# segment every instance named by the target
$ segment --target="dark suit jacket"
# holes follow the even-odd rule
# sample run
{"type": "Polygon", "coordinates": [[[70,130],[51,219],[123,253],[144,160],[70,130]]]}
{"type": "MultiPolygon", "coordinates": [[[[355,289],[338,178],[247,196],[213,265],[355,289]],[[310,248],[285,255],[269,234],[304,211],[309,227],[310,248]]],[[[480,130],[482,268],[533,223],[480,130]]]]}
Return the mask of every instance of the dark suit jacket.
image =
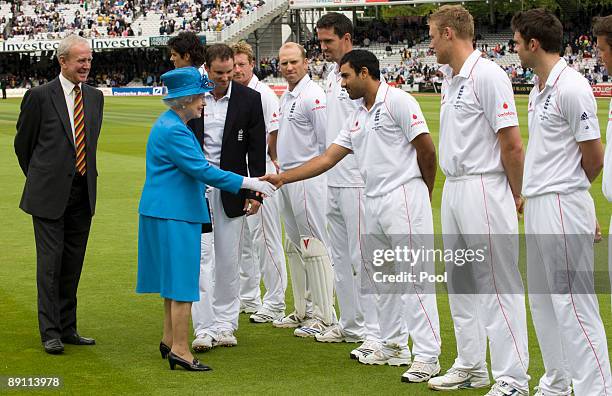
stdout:
{"type": "MultiPolygon", "coordinates": [[[[260,94],[256,91],[237,83],[232,83],[232,89],[229,101],[222,141],[220,168],[245,176],[256,177],[264,175],[266,171],[266,133],[260,94]]],[[[255,193],[251,191],[241,190],[239,195],[235,195],[222,191],[221,196],[225,214],[231,218],[238,217],[244,215],[244,204],[246,198],[255,198],[255,193]]],[[[194,133],[199,142],[203,144],[204,130],[203,117],[189,121],[188,125],[194,133]]]]}
{"type": "MultiPolygon", "coordinates": [[[[17,123],[17,132],[14,142],[15,152],[26,180],[19,208],[34,216],[50,219],[57,219],[62,216],[67,205],[74,177],[76,173],[76,151],[66,102],[59,77],[50,82],[27,91],[22,101],[20,114],[17,123]]],[[[85,118],[84,122],[85,128],[87,169],[86,173],[91,214],[95,213],[97,172],[96,163],[96,151],[98,138],[102,124],[104,99],[101,91],[81,83],[85,118]]]]}

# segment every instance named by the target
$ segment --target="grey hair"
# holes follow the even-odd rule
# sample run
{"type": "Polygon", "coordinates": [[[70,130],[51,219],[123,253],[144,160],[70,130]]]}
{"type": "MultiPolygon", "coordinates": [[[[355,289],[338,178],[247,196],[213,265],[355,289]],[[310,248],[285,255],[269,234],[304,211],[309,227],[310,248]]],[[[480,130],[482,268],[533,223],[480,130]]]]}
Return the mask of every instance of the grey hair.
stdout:
{"type": "Polygon", "coordinates": [[[185,96],[169,99],[164,99],[163,102],[166,106],[174,110],[178,110],[191,103],[202,95],[203,94],[197,94],[195,95],[191,95],[185,96]]]}
{"type": "Polygon", "coordinates": [[[85,44],[90,47],[89,41],[82,37],[75,34],[71,34],[61,40],[56,51],[56,55],[59,62],[61,56],[67,57],[72,47],[78,44],[85,44]]]}

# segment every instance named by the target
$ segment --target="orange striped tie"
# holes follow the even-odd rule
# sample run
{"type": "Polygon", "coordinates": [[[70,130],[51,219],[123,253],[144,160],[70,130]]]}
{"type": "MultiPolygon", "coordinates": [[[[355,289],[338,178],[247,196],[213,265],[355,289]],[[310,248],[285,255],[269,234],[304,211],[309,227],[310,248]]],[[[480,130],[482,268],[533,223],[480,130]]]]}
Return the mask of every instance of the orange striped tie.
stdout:
{"type": "Polygon", "coordinates": [[[75,145],[76,149],[76,168],[80,175],[84,176],[86,172],[86,147],[84,125],[84,114],[81,90],[77,84],[74,88],[75,95],[74,108],[75,145]]]}

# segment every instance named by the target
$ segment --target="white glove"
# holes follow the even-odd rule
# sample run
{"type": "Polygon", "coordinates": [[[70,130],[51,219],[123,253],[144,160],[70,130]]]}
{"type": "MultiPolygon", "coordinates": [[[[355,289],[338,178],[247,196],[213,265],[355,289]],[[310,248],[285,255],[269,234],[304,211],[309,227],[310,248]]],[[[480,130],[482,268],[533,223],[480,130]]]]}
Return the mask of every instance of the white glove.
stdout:
{"type": "Polygon", "coordinates": [[[262,181],[257,178],[244,177],[241,187],[245,189],[261,192],[267,196],[271,196],[275,192],[276,188],[270,183],[266,181],[262,181]]]}

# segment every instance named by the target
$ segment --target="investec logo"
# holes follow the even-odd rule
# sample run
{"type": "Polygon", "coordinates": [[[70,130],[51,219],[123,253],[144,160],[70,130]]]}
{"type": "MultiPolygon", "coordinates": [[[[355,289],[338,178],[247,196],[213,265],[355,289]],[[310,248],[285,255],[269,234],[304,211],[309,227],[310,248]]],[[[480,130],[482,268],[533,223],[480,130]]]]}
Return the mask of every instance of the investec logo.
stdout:
{"type": "MultiPolygon", "coordinates": [[[[56,40],[28,40],[24,41],[6,41],[0,42],[0,52],[28,52],[49,51],[53,51],[57,49],[60,41],[56,40]]],[[[88,39],[93,50],[100,49],[135,48],[146,47],[150,47],[149,37],[127,38],[88,39]]]]}

